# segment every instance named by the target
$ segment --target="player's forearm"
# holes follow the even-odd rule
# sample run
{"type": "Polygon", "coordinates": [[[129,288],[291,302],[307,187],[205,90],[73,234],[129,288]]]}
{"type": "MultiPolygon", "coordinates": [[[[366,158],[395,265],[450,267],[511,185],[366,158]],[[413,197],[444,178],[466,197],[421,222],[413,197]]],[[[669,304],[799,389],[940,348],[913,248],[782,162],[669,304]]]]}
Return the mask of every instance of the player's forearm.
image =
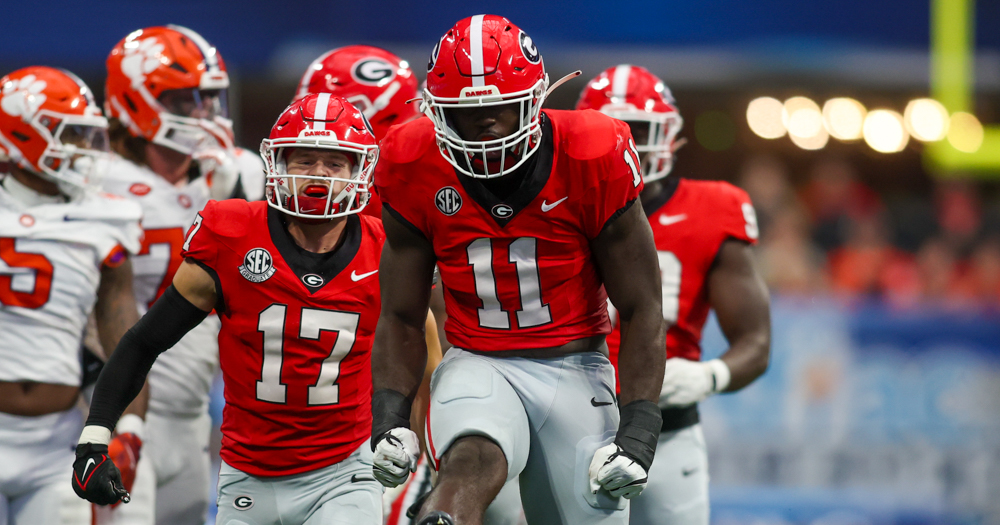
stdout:
{"type": "Polygon", "coordinates": [[[87,425],[113,429],[126,408],[141,392],[147,375],[153,363],[159,354],[175,345],[183,336],[206,317],[208,312],[199,309],[181,296],[171,285],[141,320],[128,330],[121,339],[101,373],[96,385],[87,425]]]}
{"type": "Polygon", "coordinates": [[[636,310],[629,320],[622,322],[622,340],[618,360],[618,367],[620,383],[620,406],[624,406],[635,400],[643,399],[656,403],[659,397],[663,379],[665,359],[665,327],[660,310],[654,311],[646,306],[636,310]]]}
{"type": "Polygon", "coordinates": [[[427,358],[427,347],[422,321],[417,325],[406,321],[393,314],[380,316],[372,351],[372,368],[373,390],[390,389],[400,393],[412,402],[424,375],[427,358]]]}
{"type": "Polygon", "coordinates": [[[731,342],[730,348],[721,358],[730,370],[731,376],[729,385],[724,391],[729,392],[737,391],[745,387],[764,374],[769,364],[770,332],[766,326],[758,330],[744,335],[731,342]]]}

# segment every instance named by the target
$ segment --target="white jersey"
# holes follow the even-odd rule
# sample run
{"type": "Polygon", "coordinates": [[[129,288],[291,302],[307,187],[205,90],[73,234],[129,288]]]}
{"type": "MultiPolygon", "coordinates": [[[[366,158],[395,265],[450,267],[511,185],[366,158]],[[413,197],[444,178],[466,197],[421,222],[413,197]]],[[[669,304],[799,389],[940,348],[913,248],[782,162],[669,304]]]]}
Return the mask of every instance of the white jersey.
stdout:
{"type": "Polygon", "coordinates": [[[241,181],[247,201],[252,201],[263,200],[265,187],[265,167],[260,155],[247,149],[238,147],[236,150],[236,158],[240,173],[241,181]]]}
{"type": "MultiPolygon", "coordinates": [[[[141,249],[132,262],[135,276],[134,291],[141,315],[145,313],[152,304],[171,284],[174,274],[182,261],[180,253],[186,232],[197,214],[209,200],[209,188],[202,177],[177,188],[150,170],[117,156],[102,179],[105,191],[139,203],[144,215],[142,224],[145,234],[141,249]]],[[[159,356],[149,373],[150,391],[149,409],[161,414],[196,415],[206,410],[209,390],[219,365],[217,336],[220,324],[217,317],[212,315],[183,338],[172,348],[159,356]]]]}
{"type": "Polygon", "coordinates": [[[0,185],[0,333],[0,381],[28,381],[79,386],[81,381],[80,349],[88,318],[95,304],[103,265],[118,263],[126,254],[139,252],[141,208],[134,203],[93,192],[77,202],[28,206],[13,197],[0,185]]]}

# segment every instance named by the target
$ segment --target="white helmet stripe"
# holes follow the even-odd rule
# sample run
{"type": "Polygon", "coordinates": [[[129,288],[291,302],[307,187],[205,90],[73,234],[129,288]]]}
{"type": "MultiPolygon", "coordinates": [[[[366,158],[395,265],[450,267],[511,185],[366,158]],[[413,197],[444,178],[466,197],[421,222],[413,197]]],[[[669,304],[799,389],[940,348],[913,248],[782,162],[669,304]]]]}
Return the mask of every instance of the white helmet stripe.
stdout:
{"type": "Polygon", "coordinates": [[[612,97],[624,99],[627,95],[628,83],[631,71],[631,65],[620,65],[615,68],[612,81],[612,97]]]}
{"type": "Polygon", "coordinates": [[[299,90],[295,98],[300,98],[304,97],[308,94],[309,84],[311,83],[311,79],[315,72],[322,69],[322,62],[338,49],[334,49],[325,53],[313,61],[309,66],[300,81],[299,90]]]}
{"type": "Polygon", "coordinates": [[[483,23],[484,15],[476,15],[471,18],[470,37],[470,51],[472,82],[474,87],[479,87],[485,85],[484,77],[483,42],[482,43],[483,31],[482,25],[483,23]]]}
{"type": "Polygon", "coordinates": [[[169,25],[168,27],[183,34],[195,43],[201,52],[204,58],[209,71],[219,71],[218,58],[216,49],[212,46],[199,34],[194,31],[182,26],[174,25],[169,25]]]}
{"type": "Polygon", "coordinates": [[[330,93],[322,93],[317,96],[314,114],[313,130],[326,130],[326,125],[327,111],[331,95],[330,93]]]}

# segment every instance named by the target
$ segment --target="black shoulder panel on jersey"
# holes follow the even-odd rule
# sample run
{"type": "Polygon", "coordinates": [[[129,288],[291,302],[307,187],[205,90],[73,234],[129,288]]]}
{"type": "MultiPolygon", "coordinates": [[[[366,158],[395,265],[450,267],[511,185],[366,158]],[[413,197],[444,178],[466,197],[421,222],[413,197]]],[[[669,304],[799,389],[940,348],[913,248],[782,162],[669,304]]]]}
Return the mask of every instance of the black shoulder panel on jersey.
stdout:
{"type": "Polygon", "coordinates": [[[195,264],[207,272],[213,280],[215,284],[217,299],[215,307],[216,311],[222,313],[227,312],[225,299],[220,279],[217,272],[206,264],[192,257],[188,257],[185,259],[195,264]]]}
{"type": "Polygon", "coordinates": [[[419,229],[395,210],[387,203],[383,202],[383,212],[388,212],[393,218],[423,239],[427,240],[426,235],[419,229]]]}
{"type": "Polygon", "coordinates": [[[635,203],[637,199],[634,198],[626,203],[626,204],[619,209],[614,212],[605,222],[600,231],[598,235],[599,236],[616,220],[630,209],[635,203]]]}

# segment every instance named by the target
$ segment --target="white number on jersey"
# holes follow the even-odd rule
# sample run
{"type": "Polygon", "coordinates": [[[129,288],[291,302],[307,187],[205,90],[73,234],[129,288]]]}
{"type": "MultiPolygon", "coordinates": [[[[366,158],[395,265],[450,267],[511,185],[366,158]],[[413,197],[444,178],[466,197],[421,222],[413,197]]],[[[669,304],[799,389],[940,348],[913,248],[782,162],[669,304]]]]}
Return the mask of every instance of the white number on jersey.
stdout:
{"type": "MultiPolygon", "coordinates": [[[[542,304],[539,273],[536,253],[537,239],[523,236],[510,243],[508,261],[516,265],[521,307],[516,313],[519,329],[544,325],[552,321],[549,304],[542,304]]],[[[488,238],[481,238],[471,242],[467,248],[469,265],[473,267],[476,292],[483,305],[478,311],[480,327],[498,329],[510,329],[510,325],[508,312],[502,309],[498,296],[495,274],[493,268],[493,253],[492,240],[488,238]]]]}
{"type": "Polygon", "coordinates": [[[751,239],[757,239],[759,235],[759,229],[756,215],[752,204],[748,203],[744,203],[740,206],[746,223],[745,228],[746,235],[751,239]]]}
{"type": "Polygon", "coordinates": [[[630,137],[628,144],[628,148],[624,153],[624,160],[631,170],[633,174],[633,183],[636,188],[641,181],[641,176],[639,168],[639,156],[633,140],[630,137]]]}
{"type": "MultiPolygon", "coordinates": [[[[324,331],[337,332],[337,337],[329,355],[322,363],[316,383],[308,388],[308,405],[331,405],[339,403],[339,387],[336,383],[339,377],[341,363],[353,348],[360,317],[358,313],[306,308],[302,308],[298,338],[303,339],[318,340],[324,331]]],[[[286,403],[286,385],[281,382],[281,375],[284,347],[284,337],[287,305],[275,303],[271,305],[259,314],[258,331],[263,334],[263,352],[261,378],[256,385],[256,399],[267,402],[282,404],[286,403]]]]}

